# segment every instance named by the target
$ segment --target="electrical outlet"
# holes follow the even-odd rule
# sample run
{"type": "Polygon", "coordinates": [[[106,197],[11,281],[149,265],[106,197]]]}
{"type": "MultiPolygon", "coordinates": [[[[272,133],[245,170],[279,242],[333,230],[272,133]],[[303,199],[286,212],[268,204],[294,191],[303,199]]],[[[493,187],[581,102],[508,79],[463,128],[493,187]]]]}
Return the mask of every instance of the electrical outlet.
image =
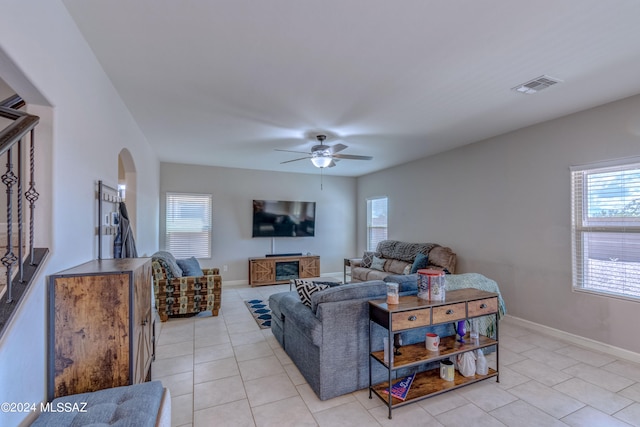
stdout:
{"type": "Polygon", "coordinates": [[[228,270],[228,265],[223,265],[223,272],[227,272],[228,270]]]}

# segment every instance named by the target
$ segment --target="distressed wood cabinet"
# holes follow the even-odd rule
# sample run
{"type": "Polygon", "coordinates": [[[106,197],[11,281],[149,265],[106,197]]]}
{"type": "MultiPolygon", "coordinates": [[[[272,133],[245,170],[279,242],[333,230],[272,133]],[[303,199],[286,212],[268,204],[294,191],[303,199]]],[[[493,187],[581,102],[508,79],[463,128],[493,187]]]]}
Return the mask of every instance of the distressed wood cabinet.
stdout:
{"type": "Polygon", "coordinates": [[[57,397],[144,382],[150,379],[153,351],[151,298],[152,294],[151,258],[145,258],[95,260],[49,276],[49,297],[48,396],[50,400],[57,397]]]}

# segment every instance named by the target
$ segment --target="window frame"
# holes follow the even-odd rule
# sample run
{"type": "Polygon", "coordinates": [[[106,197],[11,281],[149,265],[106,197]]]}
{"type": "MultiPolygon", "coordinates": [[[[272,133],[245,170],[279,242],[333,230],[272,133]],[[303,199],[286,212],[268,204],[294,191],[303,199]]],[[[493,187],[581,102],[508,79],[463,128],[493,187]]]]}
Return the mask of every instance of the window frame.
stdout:
{"type": "Polygon", "coordinates": [[[377,196],[375,197],[367,198],[367,224],[366,229],[367,247],[367,251],[375,251],[378,243],[380,241],[388,239],[388,208],[389,200],[388,196],[377,196]],[[379,201],[384,199],[386,204],[385,215],[385,219],[386,219],[384,227],[376,226],[374,227],[372,224],[373,220],[372,213],[372,205],[375,201],[379,201]],[[372,239],[372,229],[385,229],[385,237],[382,239],[372,239]]]}
{"type": "MultiPolygon", "coordinates": [[[[165,250],[172,253],[177,258],[185,258],[194,257],[200,259],[210,259],[212,256],[212,234],[213,212],[213,197],[211,194],[178,192],[166,192],[165,197],[165,224],[164,242],[165,250]],[[170,226],[171,217],[177,216],[171,213],[172,209],[178,209],[179,206],[171,207],[177,204],[171,201],[172,198],[184,198],[183,202],[190,198],[195,199],[191,207],[186,203],[182,206],[188,209],[197,208],[197,204],[203,204],[204,208],[200,213],[203,218],[203,224],[200,230],[187,228],[179,229],[175,231],[169,231],[175,227],[170,226]],[[188,245],[172,245],[172,241],[180,242],[179,238],[172,237],[172,233],[181,233],[187,235],[190,233],[201,234],[205,233],[206,239],[205,249],[199,251],[192,251],[193,248],[188,245]]],[[[197,209],[193,212],[198,212],[197,209]]]]}
{"type": "MultiPolygon", "coordinates": [[[[597,190],[605,191],[606,183],[604,178],[600,177],[599,186],[590,191],[590,184],[598,181],[590,181],[588,178],[600,175],[632,172],[627,176],[617,177],[625,193],[631,191],[640,193],[640,182],[634,175],[640,173],[640,156],[571,167],[571,209],[572,213],[571,224],[572,254],[572,291],[640,302],[640,262],[638,267],[633,265],[634,261],[620,261],[625,264],[619,269],[609,269],[609,276],[623,283],[621,291],[607,290],[605,285],[597,285],[599,268],[608,268],[593,266],[598,261],[593,252],[605,252],[606,257],[615,253],[607,254],[612,242],[618,244],[617,251],[621,251],[626,257],[640,257],[640,216],[615,216],[615,209],[611,210],[612,216],[597,217],[590,215],[597,197],[593,194],[597,190]],[[630,276],[635,278],[625,290],[624,286],[629,280],[630,276]]],[[[625,207],[630,205],[640,199],[631,196],[625,207]]],[[[610,262],[618,262],[618,257],[609,257],[610,262]]],[[[600,259],[601,264],[609,261],[600,259]]],[[[618,287],[622,285],[616,284],[610,287],[618,287]]],[[[612,192],[606,195],[616,194],[612,192]]]]}

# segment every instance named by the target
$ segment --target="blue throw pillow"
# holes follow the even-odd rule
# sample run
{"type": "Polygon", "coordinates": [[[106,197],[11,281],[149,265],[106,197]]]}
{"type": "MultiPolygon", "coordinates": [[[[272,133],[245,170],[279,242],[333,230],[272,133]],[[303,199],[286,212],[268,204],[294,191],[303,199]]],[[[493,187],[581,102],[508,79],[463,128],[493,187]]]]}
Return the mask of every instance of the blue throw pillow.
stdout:
{"type": "Polygon", "coordinates": [[[428,256],[421,253],[417,253],[416,258],[415,256],[414,262],[410,271],[410,274],[416,274],[419,269],[423,269],[427,267],[428,261],[428,256]]]}
{"type": "Polygon", "coordinates": [[[182,270],[183,274],[183,277],[191,276],[200,277],[204,275],[199,263],[195,257],[192,257],[184,259],[177,259],[176,261],[178,265],[182,270]]]}
{"type": "Polygon", "coordinates": [[[370,268],[375,270],[384,271],[384,267],[386,260],[383,258],[379,258],[376,256],[374,256],[370,268]]]}

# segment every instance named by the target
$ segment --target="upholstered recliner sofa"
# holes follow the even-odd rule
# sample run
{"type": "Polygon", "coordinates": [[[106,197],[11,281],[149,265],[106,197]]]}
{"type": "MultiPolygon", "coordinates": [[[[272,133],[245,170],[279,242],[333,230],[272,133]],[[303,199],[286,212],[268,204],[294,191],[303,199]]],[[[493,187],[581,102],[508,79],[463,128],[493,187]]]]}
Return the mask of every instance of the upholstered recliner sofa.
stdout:
{"type": "Polygon", "coordinates": [[[418,268],[440,269],[452,274],[455,273],[457,255],[449,248],[433,243],[411,243],[394,240],[379,241],[375,252],[365,252],[363,258],[354,258],[349,260],[349,265],[351,269],[351,282],[358,282],[373,280],[381,280],[390,275],[398,275],[415,273],[418,268]],[[421,253],[421,265],[414,265],[417,255],[421,253]]]}
{"type": "MultiPolygon", "coordinates": [[[[302,374],[311,388],[322,401],[327,399],[365,388],[369,385],[369,300],[386,298],[386,282],[381,280],[366,281],[335,286],[311,294],[311,308],[304,304],[296,291],[278,293],[270,296],[269,303],[272,313],[271,330],[277,340],[302,374]]],[[[458,275],[446,275],[447,289],[475,288],[500,293],[496,282],[479,274],[470,273],[458,275]]],[[[401,333],[404,345],[424,341],[425,332],[431,331],[441,336],[449,336],[455,333],[453,323],[421,328],[401,333]]],[[[400,295],[417,295],[417,274],[389,276],[384,280],[399,283],[400,295]]],[[[372,324],[371,335],[371,346],[375,352],[383,348],[383,339],[389,332],[376,324],[372,324]]],[[[387,378],[388,373],[379,363],[372,365],[373,382],[378,383],[387,378]]],[[[504,314],[504,303],[499,296],[500,315],[504,314]]],[[[493,335],[493,325],[487,328],[489,335],[493,335]]]]}
{"type": "Polygon", "coordinates": [[[210,310],[213,316],[218,316],[221,303],[221,286],[222,281],[218,268],[201,270],[198,265],[198,275],[183,275],[183,271],[178,265],[178,261],[169,252],[159,251],[152,255],[152,266],[153,272],[155,305],[162,322],[166,321],[171,316],[194,314],[210,310]]]}

